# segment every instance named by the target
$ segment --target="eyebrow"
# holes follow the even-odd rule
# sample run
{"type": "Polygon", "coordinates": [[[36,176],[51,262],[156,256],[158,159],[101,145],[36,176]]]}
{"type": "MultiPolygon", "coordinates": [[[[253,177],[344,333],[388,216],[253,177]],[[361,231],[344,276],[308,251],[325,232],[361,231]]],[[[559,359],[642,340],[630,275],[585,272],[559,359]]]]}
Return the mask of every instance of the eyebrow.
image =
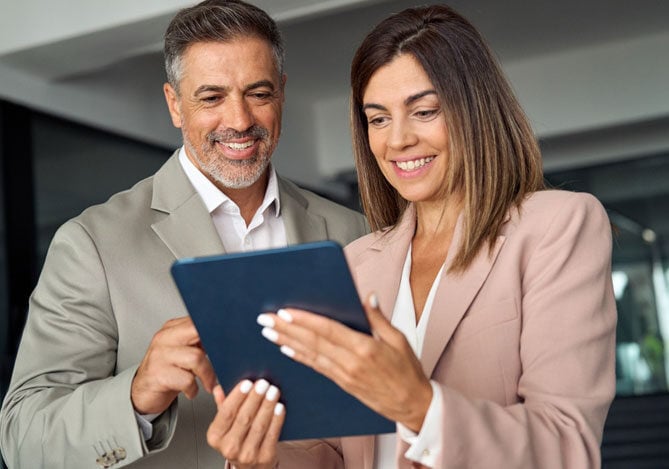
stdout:
{"type": "MultiPolygon", "coordinates": [[[[404,104],[407,106],[424,97],[428,95],[437,95],[436,90],[432,89],[428,89],[412,95],[408,97],[404,100],[404,104]]],[[[368,109],[387,110],[384,106],[374,103],[368,103],[363,105],[362,110],[364,111],[368,109]]]]}
{"type": "MultiPolygon", "coordinates": [[[[226,86],[214,85],[201,85],[195,90],[194,95],[197,96],[203,93],[211,92],[226,93],[230,91],[230,87],[226,86]]],[[[263,87],[267,87],[274,91],[275,87],[274,83],[269,80],[261,80],[250,84],[245,87],[244,92],[263,87]]]]}

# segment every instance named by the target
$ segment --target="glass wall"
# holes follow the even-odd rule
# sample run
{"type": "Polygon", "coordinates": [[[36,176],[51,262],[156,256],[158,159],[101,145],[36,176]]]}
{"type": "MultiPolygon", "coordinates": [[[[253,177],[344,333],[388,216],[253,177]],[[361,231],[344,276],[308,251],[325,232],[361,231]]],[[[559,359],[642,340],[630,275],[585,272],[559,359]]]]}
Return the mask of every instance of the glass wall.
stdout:
{"type": "Polygon", "coordinates": [[[619,396],[638,395],[669,391],[669,268],[669,153],[623,162],[548,174],[547,178],[555,186],[589,192],[597,196],[607,209],[614,229],[613,264],[613,282],[618,310],[617,343],[617,392],[619,396]]]}
{"type": "MultiPolygon", "coordinates": [[[[88,206],[103,202],[116,192],[129,188],[137,182],[155,172],[167,159],[174,149],[157,147],[124,138],[102,131],[34,112],[28,111],[30,115],[25,121],[29,129],[31,150],[22,151],[21,158],[32,158],[32,181],[25,181],[26,187],[34,187],[34,213],[37,236],[37,247],[30,246],[33,253],[36,248],[39,270],[55,230],[68,219],[77,215],[88,206]]],[[[10,301],[8,297],[8,283],[11,273],[7,271],[7,255],[5,240],[9,233],[13,234],[12,240],[21,239],[22,234],[17,226],[8,226],[4,214],[4,186],[0,192],[0,273],[0,366],[0,401],[5,393],[14,359],[9,337],[18,337],[21,331],[13,330],[10,324],[10,301]]],[[[19,313],[27,304],[27,296],[20,301],[19,313]]],[[[23,216],[32,217],[32,210],[26,210],[23,216]]],[[[15,152],[10,152],[5,158],[16,158],[15,152]]]]}
{"type": "Polygon", "coordinates": [[[55,231],[63,222],[77,215],[87,207],[103,202],[116,192],[127,189],[142,179],[151,175],[166,161],[174,149],[158,148],[93,129],[42,115],[35,115],[32,124],[34,163],[36,218],[39,260],[42,260],[55,231]]]}

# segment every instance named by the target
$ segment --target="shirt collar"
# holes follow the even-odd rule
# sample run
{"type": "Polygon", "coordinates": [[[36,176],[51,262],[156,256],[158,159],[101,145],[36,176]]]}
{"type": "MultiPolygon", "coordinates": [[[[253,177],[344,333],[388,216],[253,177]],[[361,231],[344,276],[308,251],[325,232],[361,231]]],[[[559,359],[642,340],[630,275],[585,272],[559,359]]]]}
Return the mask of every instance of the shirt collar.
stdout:
{"type": "MultiPolygon", "coordinates": [[[[192,162],[188,157],[183,146],[179,150],[178,158],[181,165],[189,180],[200,196],[210,214],[217,208],[224,204],[231,204],[237,206],[230,198],[216,187],[192,162]]],[[[280,214],[280,203],[278,183],[278,178],[276,172],[270,163],[269,169],[269,176],[267,188],[262,202],[257,213],[263,213],[268,207],[273,206],[274,210],[274,215],[278,217],[280,214]]]]}

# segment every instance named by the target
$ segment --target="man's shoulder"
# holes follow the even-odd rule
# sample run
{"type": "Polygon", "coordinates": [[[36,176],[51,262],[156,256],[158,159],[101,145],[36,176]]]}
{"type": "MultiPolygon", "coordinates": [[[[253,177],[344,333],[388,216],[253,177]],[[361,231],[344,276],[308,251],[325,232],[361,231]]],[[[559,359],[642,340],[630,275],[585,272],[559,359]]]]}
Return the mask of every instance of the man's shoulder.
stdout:
{"type": "Polygon", "coordinates": [[[306,215],[308,219],[314,220],[318,219],[322,220],[324,230],[321,234],[344,245],[365,234],[369,231],[368,225],[364,216],[360,213],[335,202],[306,189],[301,188],[289,181],[280,178],[281,202],[282,206],[291,206],[290,214],[295,218],[294,222],[299,222],[301,214],[306,215]]]}
{"type": "Polygon", "coordinates": [[[352,220],[358,223],[365,223],[365,218],[361,213],[313,192],[313,191],[300,187],[295,183],[284,178],[281,178],[282,187],[287,194],[294,197],[302,198],[309,210],[316,212],[326,218],[332,217],[352,220]]]}
{"type": "Polygon", "coordinates": [[[128,189],[113,194],[107,201],[88,207],[79,215],[73,218],[70,223],[74,222],[82,226],[88,231],[95,231],[102,229],[115,232],[116,227],[121,230],[144,223],[150,220],[150,211],[153,192],[153,176],[149,176],[128,189]]]}

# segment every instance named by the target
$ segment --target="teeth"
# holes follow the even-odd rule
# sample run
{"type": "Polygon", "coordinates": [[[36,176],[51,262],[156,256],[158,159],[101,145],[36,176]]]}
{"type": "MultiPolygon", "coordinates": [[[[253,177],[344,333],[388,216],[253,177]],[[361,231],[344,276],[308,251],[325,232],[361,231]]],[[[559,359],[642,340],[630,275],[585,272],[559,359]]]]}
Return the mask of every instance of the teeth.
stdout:
{"type": "Polygon", "coordinates": [[[249,141],[247,142],[242,143],[228,142],[224,142],[223,144],[228,147],[234,150],[242,150],[248,148],[253,145],[254,141],[249,141]]]}
{"type": "Polygon", "coordinates": [[[432,161],[435,157],[429,157],[425,158],[421,158],[416,160],[404,161],[396,161],[395,164],[401,169],[405,171],[409,171],[417,169],[422,167],[426,164],[432,161]]]}

